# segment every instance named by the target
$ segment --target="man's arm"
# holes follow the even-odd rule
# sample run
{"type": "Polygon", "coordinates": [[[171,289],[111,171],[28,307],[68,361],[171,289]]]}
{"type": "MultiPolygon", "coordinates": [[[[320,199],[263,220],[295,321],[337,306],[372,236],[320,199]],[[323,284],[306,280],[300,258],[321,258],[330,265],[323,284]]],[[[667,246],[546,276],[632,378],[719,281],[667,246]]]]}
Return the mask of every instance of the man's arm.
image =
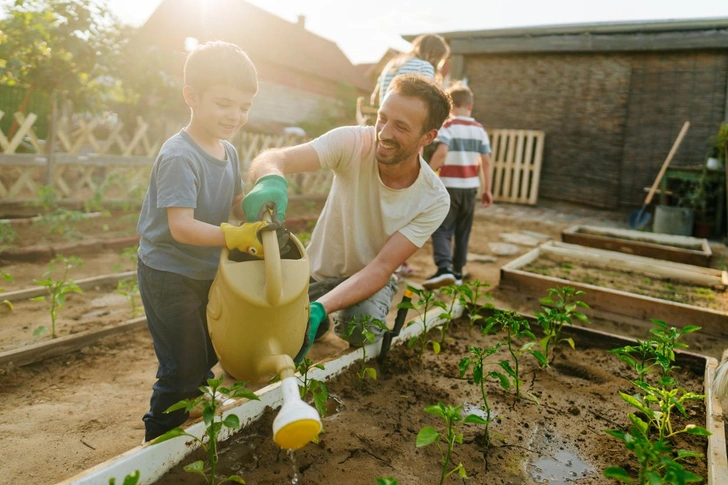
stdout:
{"type": "Polygon", "coordinates": [[[444,143],[439,143],[429,162],[430,167],[435,171],[439,170],[444,163],[447,155],[449,151],[449,147],[444,143]]]}
{"type": "Polygon", "coordinates": [[[394,271],[412,255],[419,248],[398,231],[388,239],[373,261],[368,264],[361,270],[353,275],[333,290],[322,297],[317,301],[323,305],[327,314],[343,309],[367,299],[386,285],[394,271]]]}
{"type": "Polygon", "coordinates": [[[253,161],[249,171],[251,180],[254,182],[261,177],[273,174],[282,176],[287,174],[314,171],[321,168],[321,163],[317,153],[308,143],[296,146],[279,149],[274,149],[265,151],[257,156],[253,161]]]}
{"type": "Polygon", "coordinates": [[[190,208],[176,207],[168,207],[167,212],[168,222],[172,236],[178,243],[200,246],[226,246],[225,236],[219,227],[194,219],[194,209],[190,208]]]}
{"type": "Polygon", "coordinates": [[[492,188],[492,163],[489,154],[481,154],[481,160],[480,173],[479,173],[482,190],[481,200],[483,207],[488,207],[493,203],[492,188]]]}

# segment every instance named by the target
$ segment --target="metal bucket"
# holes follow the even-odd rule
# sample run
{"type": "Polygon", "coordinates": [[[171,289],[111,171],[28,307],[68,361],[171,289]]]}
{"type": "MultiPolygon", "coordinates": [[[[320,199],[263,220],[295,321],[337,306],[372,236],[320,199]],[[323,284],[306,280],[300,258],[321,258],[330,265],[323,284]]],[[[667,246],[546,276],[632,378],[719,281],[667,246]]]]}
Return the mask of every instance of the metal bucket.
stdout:
{"type": "Polygon", "coordinates": [[[693,229],[694,213],[692,209],[688,208],[666,206],[658,205],[655,209],[655,214],[653,226],[653,232],[676,235],[691,236],[693,229]]]}

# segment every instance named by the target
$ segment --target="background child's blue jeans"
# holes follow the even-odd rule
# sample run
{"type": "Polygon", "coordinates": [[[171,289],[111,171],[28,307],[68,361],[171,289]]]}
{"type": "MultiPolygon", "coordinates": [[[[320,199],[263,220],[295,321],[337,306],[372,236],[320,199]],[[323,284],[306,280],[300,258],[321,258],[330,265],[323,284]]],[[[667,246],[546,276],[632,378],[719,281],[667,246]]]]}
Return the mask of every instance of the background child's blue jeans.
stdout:
{"type": "Polygon", "coordinates": [[[167,408],[183,399],[197,397],[200,393],[198,387],[206,384],[207,378],[214,376],[210,369],[218,362],[207,329],[206,309],[211,280],[194,280],[176,273],[161,271],[148,267],[139,260],[137,272],[140,292],[159,365],[150,402],[150,410],[142,417],[145,424],[145,440],[149,441],[182,424],[187,420],[189,414],[181,410],[165,414],[167,408]]]}

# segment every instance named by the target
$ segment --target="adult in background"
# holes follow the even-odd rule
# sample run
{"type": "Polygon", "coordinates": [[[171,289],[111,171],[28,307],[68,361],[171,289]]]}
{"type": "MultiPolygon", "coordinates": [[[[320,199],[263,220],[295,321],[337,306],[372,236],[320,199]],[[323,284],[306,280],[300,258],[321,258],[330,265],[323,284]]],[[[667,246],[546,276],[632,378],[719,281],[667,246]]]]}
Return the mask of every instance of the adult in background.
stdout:
{"type": "MultiPolygon", "coordinates": [[[[308,249],[312,281],[309,292],[312,303],[306,342],[296,359],[301,359],[316,337],[321,337],[330,324],[326,314],[333,314],[335,332],[342,338],[349,322],[365,315],[385,321],[397,289],[394,270],[423,245],[448,214],[450,202],[447,191],[439,178],[419,155],[421,148],[434,140],[451,107],[450,97],[433,81],[419,74],[400,75],[393,81],[379,109],[376,126],[349,126],[337,128],[308,143],[297,146],[263,152],[251,163],[250,174],[255,185],[242,204],[249,219],[257,219],[260,208],[273,201],[277,206],[282,221],[287,207],[287,182],[283,175],[319,170],[324,167],[334,172],[333,182],[325,205],[313,231],[308,249]]],[[[352,345],[361,346],[365,338],[357,332],[346,338],[352,345]]],[[[378,330],[375,335],[380,338],[383,332],[378,330]]]]}

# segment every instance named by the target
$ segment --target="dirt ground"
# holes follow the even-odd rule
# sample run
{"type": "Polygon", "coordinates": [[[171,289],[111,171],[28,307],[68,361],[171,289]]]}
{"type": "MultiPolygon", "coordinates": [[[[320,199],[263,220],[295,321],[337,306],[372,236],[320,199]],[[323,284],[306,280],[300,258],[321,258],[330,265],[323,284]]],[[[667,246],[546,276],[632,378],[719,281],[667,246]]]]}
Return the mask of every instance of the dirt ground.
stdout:
{"type": "MultiPolygon", "coordinates": [[[[20,368],[10,366],[0,367],[0,443],[3,466],[0,483],[56,483],[139,445],[143,434],[142,416],[146,410],[156,368],[156,360],[148,332],[144,329],[109,337],[83,350],[20,368]]],[[[524,230],[537,232],[558,239],[561,230],[574,224],[608,225],[614,227],[625,227],[622,214],[606,213],[572,206],[550,205],[528,207],[499,204],[487,210],[479,210],[471,239],[470,252],[493,256],[489,243],[501,241],[499,234],[524,230]]],[[[529,250],[529,246],[518,246],[516,254],[497,257],[493,263],[468,263],[470,278],[497,284],[500,266],[529,250]]],[[[109,252],[95,256],[84,256],[84,266],[73,276],[77,278],[110,272],[120,260],[119,253],[109,252]]],[[[25,287],[45,271],[46,264],[37,265],[13,263],[0,268],[15,275],[16,283],[2,283],[3,288],[25,287]]],[[[429,243],[408,262],[414,270],[411,280],[419,283],[435,271],[429,243]]],[[[504,293],[494,289],[495,305],[530,312],[538,310],[537,300],[504,293]]],[[[333,336],[315,345],[310,356],[317,359],[333,356],[345,350],[347,346],[333,336]]],[[[727,342],[701,342],[695,350],[719,357],[727,342]]],[[[634,329],[607,321],[601,328],[628,334],[635,333],[634,329]]],[[[22,324],[30,331],[41,322],[40,313],[31,313],[22,324]]],[[[3,328],[8,320],[9,312],[0,309],[3,328]]],[[[724,251],[724,246],[717,244],[713,251],[724,251]]]]}
{"type": "MultiPolygon", "coordinates": [[[[469,354],[468,345],[486,348],[501,340],[501,335],[484,337],[476,331],[470,333],[467,319],[454,323],[451,335],[455,341],[446,345],[439,356],[427,351],[422,363],[418,362],[415,350],[400,346],[394,349],[383,366],[371,361],[370,366],[377,367],[380,378],[375,381],[367,379],[361,390],[355,368],[329,382],[329,390],[340,401],[333,413],[323,419],[324,431],[319,441],[294,453],[295,464],[271,439],[270,430],[275,413],[271,412],[233,439],[223,449],[219,471],[221,477],[236,473],[253,485],[322,485],[335,484],[370,485],[378,477],[394,477],[403,485],[437,484],[441,468],[437,445],[417,449],[415,445],[417,433],[427,425],[444,433],[444,423],[438,417],[424,413],[424,407],[439,403],[463,407],[463,414],[485,415],[479,388],[471,380],[459,378],[458,361],[469,354]]],[[[493,379],[486,387],[495,420],[490,430],[494,447],[487,449],[482,442],[483,427],[459,423],[456,432],[463,432],[463,443],[455,446],[451,469],[459,463],[463,464],[471,481],[466,482],[453,477],[445,483],[460,483],[516,485],[571,483],[593,485],[607,483],[600,471],[608,466],[621,466],[637,470],[637,464],[627,457],[620,442],[604,433],[605,429],[627,427],[630,408],[619,396],[618,391],[631,392],[632,371],[593,342],[577,338],[577,351],[560,351],[554,365],[546,370],[539,370],[534,359],[523,356],[520,365],[524,382],[522,393],[535,395],[540,405],[525,397],[516,405],[513,390],[502,390],[493,379]]],[[[157,484],[200,484],[200,478],[183,471],[180,465],[157,484]]],[[[680,423],[680,430],[687,424],[706,422],[702,402],[692,402],[688,410],[689,419],[680,423]]],[[[685,368],[677,379],[694,392],[701,392],[701,379],[685,368]]],[[[707,438],[675,441],[674,446],[706,453],[707,438]]],[[[489,358],[487,370],[497,370],[499,360],[510,360],[506,348],[489,358]]],[[[702,460],[693,460],[689,470],[705,478],[706,470],[702,460]]],[[[203,458],[201,453],[196,453],[188,462],[203,458]]],[[[435,329],[430,338],[440,337],[435,329]]]]}

